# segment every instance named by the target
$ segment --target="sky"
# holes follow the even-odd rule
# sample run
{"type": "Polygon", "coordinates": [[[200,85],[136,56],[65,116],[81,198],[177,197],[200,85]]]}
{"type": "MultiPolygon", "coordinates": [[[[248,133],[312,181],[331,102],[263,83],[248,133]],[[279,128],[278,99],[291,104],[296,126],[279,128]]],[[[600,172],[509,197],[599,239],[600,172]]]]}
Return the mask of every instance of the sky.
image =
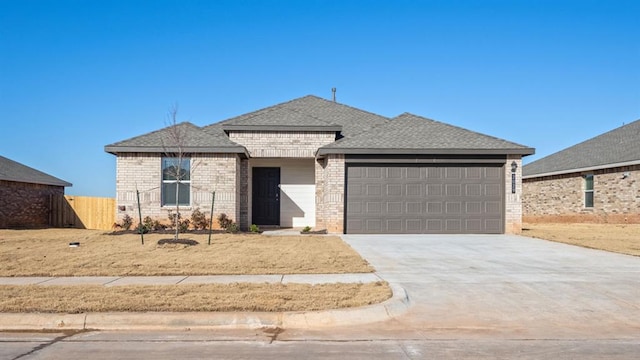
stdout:
{"type": "Polygon", "coordinates": [[[525,158],[525,164],[640,118],[640,1],[634,0],[490,0],[396,1],[311,0],[299,1],[87,0],[0,0],[0,91],[1,127],[0,155],[73,183],[65,192],[72,195],[115,197],[115,156],[104,152],[104,146],[165,127],[170,107],[178,105],[178,119],[202,126],[310,94],[330,99],[332,86],[337,88],[337,102],[389,117],[408,112],[536,148],[536,154],[525,158]]]}

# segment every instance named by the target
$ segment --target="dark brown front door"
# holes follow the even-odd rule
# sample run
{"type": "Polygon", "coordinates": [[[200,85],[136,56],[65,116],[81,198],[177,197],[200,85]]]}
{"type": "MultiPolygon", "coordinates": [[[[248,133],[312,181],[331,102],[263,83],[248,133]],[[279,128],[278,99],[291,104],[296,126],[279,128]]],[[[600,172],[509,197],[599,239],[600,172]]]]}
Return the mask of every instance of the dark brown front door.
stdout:
{"type": "Polygon", "coordinates": [[[259,225],[280,225],[280,168],[274,167],[253,167],[252,195],[252,223],[259,225]]]}

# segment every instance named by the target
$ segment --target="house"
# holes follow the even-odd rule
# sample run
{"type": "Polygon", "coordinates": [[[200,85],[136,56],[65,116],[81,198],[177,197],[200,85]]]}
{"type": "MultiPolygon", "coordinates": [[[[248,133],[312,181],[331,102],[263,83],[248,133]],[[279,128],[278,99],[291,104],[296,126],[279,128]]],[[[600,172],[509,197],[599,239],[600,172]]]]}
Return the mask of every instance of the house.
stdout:
{"type": "Polygon", "coordinates": [[[126,214],[137,219],[137,190],[143,215],[166,220],[168,210],[175,210],[177,201],[184,217],[197,208],[205,211],[211,207],[212,194],[215,190],[215,214],[225,213],[245,230],[251,223],[263,226],[298,227],[308,226],[337,233],[518,233],[521,229],[521,158],[534,152],[532,148],[407,113],[392,119],[314,96],[306,96],[200,128],[187,122],[105,146],[104,150],[117,156],[117,206],[120,219],[126,214]],[[182,151],[191,154],[184,164],[186,180],[177,185],[176,177],[170,175],[175,159],[167,155],[170,133],[177,130],[183,134],[182,151]],[[181,189],[176,197],[176,186],[181,189]]]}
{"type": "Polygon", "coordinates": [[[536,222],[609,222],[613,223],[640,222],[640,119],[540,159],[524,166],[523,171],[523,201],[525,221],[536,222]]]}
{"type": "Polygon", "coordinates": [[[29,228],[46,227],[51,225],[52,209],[52,204],[55,198],[63,196],[65,187],[73,186],[72,184],[4,157],[0,155],[0,228],[29,228]]]}

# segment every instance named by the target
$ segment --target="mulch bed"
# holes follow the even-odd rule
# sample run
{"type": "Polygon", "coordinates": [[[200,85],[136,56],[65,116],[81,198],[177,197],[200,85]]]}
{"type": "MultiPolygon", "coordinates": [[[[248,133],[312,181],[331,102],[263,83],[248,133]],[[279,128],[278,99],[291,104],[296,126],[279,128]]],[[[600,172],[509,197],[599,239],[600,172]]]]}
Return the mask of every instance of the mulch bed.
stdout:
{"type": "Polygon", "coordinates": [[[178,239],[173,238],[169,239],[161,239],[157,241],[158,245],[171,244],[177,244],[193,246],[199,244],[199,242],[194,240],[188,239],[178,239]]]}

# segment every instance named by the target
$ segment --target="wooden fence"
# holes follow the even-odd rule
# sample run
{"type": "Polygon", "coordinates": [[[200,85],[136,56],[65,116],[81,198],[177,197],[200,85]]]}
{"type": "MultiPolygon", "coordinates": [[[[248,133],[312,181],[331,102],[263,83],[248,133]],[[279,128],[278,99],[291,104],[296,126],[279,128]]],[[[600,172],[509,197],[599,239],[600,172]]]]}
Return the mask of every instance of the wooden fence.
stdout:
{"type": "Polygon", "coordinates": [[[115,220],[115,199],[111,198],[91,197],[66,195],[64,196],[52,196],[50,200],[51,204],[51,215],[50,224],[54,227],[68,227],[88,229],[111,230],[115,220]]]}

